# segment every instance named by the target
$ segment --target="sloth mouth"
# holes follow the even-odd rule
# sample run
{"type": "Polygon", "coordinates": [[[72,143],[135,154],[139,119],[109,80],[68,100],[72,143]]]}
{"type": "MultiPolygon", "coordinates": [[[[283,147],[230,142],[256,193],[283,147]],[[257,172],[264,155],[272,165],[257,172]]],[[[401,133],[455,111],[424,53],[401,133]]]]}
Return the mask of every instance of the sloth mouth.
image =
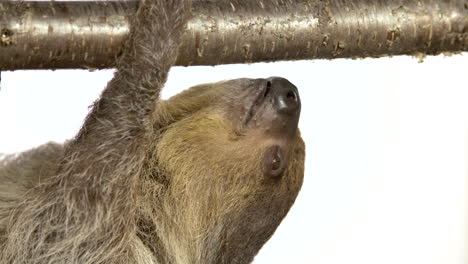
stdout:
{"type": "Polygon", "coordinates": [[[267,81],[266,84],[262,83],[261,88],[257,93],[254,100],[249,108],[245,117],[244,118],[244,125],[245,125],[249,124],[258,111],[261,106],[264,102],[265,100],[271,92],[272,87],[272,83],[269,81],[267,81]]]}

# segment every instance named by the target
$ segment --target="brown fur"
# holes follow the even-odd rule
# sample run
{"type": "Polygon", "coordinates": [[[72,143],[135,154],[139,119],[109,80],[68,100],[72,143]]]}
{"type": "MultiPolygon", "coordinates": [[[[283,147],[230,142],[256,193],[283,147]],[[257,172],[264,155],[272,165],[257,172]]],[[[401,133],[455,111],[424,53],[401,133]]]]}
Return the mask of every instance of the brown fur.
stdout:
{"type": "Polygon", "coordinates": [[[168,71],[174,62],[181,32],[186,22],[190,5],[188,0],[147,0],[141,5],[131,30],[131,37],[119,62],[115,76],[93,108],[77,137],[64,145],[49,144],[17,156],[8,157],[0,162],[0,234],[2,234],[0,263],[75,263],[153,263],[249,263],[274,231],[293,203],[302,183],[304,155],[304,146],[298,132],[289,140],[266,136],[255,129],[240,128],[237,121],[231,119],[233,107],[242,99],[236,95],[253,84],[250,80],[237,80],[194,87],[166,101],[156,102],[168,71]],[[288,167],[280,180],[262,177],[264,149],[273,142],[288,145],[288,167]]]}

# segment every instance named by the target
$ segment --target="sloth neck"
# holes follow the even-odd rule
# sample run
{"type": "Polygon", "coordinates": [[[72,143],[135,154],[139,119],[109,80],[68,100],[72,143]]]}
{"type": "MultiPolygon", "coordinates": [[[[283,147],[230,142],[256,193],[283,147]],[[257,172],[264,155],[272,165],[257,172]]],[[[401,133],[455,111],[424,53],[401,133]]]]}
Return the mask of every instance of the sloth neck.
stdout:
{"type": "Polygon", "coordinates": [[[144,238],[152,238],[144,242],[151,250],[155,257],[160,263],[175,264],[219,264],[223,263],[236,264],[244,264],[251,263],[260,249],[271,236],[284,215],[267,213],[267,208],[259,207],[253,205],[237,213],[227,216],[222,220],[206,229],[202,228],[200,222],[196,220],[189,222],[180,220],[180,218],[168,217],[163,217],[159,219],[163,221],[157,223],[153,221],[151,230],[142,230],[141,233],[145,233],[144,238]]]}
{"type": "MultiPolygon", "coordinates": [[[[188,241],[181,235],[169,241],[165,239],[166,241],[163,246],[164,250],[160,250],[159,252],[153,252],[160,263],[183,264],[196,264],[200,263],[207,264],[233,263],[238,264],[244,264],[251,263],[259,248],[250,247],[244,243],[238,244],[236,245],[223,240],[222,235],[209,234],[205,237],[204,241],[188,243],[188,241]]],[[[246,239],[246,241],[250,241],[252,239],[246,239]]]]}
{"type": "Polygon", "coordinates": [[[150,250],[159,264],[219,264],[223,263],[236,264],[244,264],[251,263],[254,257],[263,245],[273,233],[276,228],[276,224],[271,221],[262,221],[262,224],[256,224],[251,222],[251,217],[247,211],[235,217],[228,217],[214,225],[210,225],[210,229],[200,229],[200,223],[196,221],[182,224],[171,217],[160,217],[157,222],[154,218],[150,221],[139,220],[139,236],[145,246],[150,250]]]}

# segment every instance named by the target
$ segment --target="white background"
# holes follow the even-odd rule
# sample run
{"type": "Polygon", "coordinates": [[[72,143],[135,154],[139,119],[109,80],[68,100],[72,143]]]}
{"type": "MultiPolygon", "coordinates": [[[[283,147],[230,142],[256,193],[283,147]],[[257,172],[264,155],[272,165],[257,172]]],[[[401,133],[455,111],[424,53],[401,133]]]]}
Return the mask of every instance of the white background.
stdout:
{"type": "MultiPolygon", "coordinates": [[[[384,59],[284,62],[280,63],[207,67],[173,68],[163,97],[167,97],[195,84],[233,78],[283,76],[298,86],[303,105],[300,126],[307,148],[305,183],[294,207],[273,237],[256,258],[255,264],[295,263],[300,264],[468,264],[468,54],[449,57],[430,57],[420,64],[416,58],[400,57],[384,59]]],[[[78,130],[90,106],[112,75],[111,71],[88,72],[84,71],[18,71],[3,73],[0,94],[0,153],[11,153],[25,150],[49,141],[62,141],[73,136],[78,130]]]]}

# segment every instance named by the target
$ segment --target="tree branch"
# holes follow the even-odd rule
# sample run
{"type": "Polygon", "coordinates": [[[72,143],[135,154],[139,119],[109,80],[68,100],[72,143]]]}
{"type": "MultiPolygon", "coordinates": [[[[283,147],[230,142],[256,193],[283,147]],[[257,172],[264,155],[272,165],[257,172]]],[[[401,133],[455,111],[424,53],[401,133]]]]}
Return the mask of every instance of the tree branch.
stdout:
{"type": "MultiPolygon", "coordinates": [[[[468,51],[468,3],[464,0],[435,1],[431,0],[383,0],[379,1],[361,0],[258,0],[198,0],[193,3],[193,17],[183,38],[177,65],[209,65],[284,60],[374,57],[397,55],[431,55],[446,52],[468,51]]],[[[0,70],[33,69],[86,68],[97,69],[114,67],[115,60],[128,33],[129,17],[135,13],[137,1],[33,2],[1,1],[0,6],[0,70]]]]}

